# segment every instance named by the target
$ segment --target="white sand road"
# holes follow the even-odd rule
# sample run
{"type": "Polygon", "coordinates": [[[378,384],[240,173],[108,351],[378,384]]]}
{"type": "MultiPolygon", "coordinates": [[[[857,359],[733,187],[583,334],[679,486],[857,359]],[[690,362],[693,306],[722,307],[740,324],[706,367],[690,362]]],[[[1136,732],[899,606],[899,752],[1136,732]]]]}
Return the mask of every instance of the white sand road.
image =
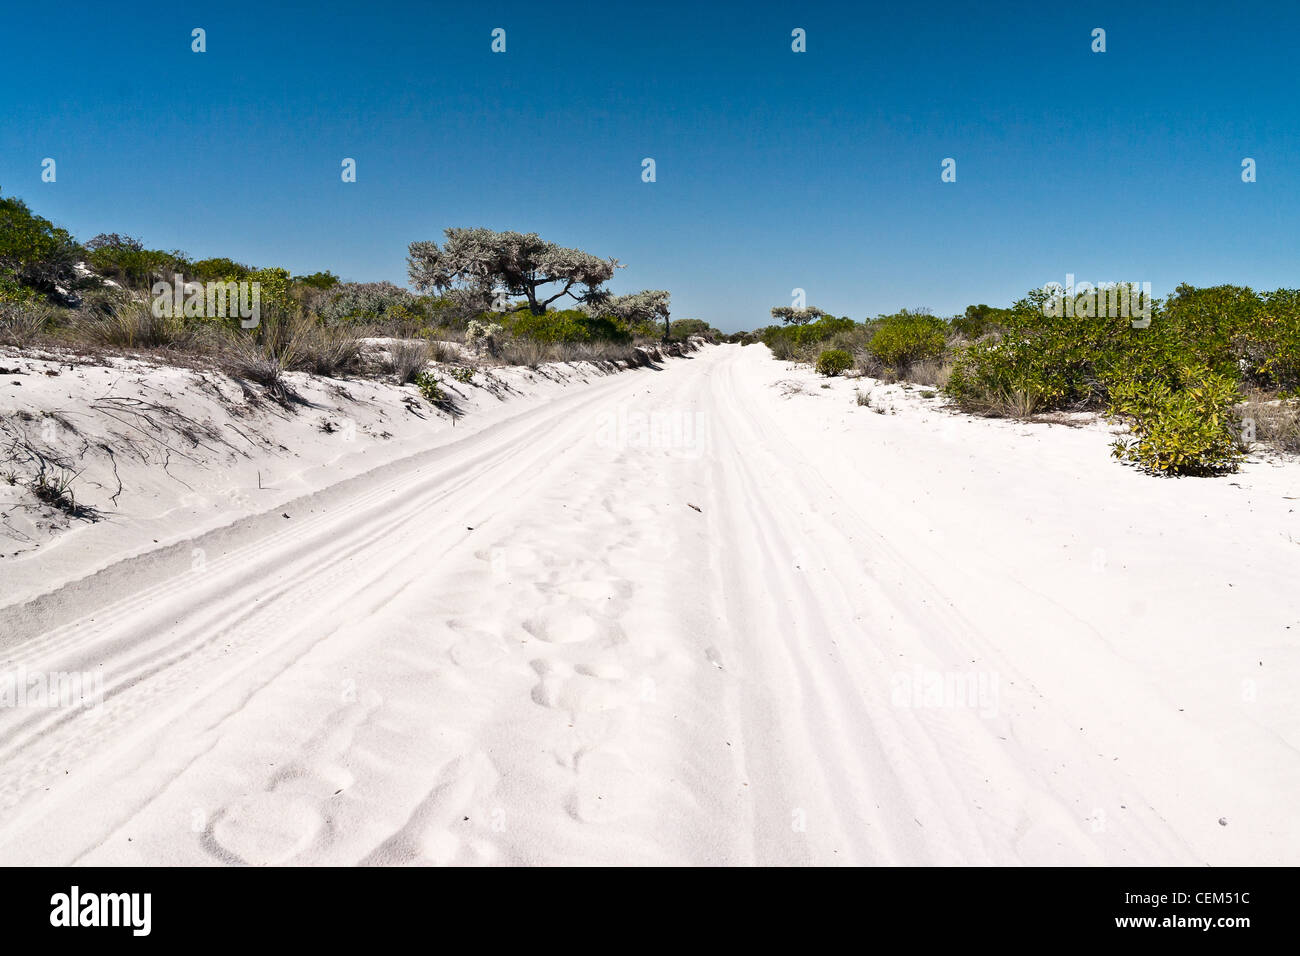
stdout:
{"type": "Polygon", "coordinates": [[[897,415],[857,406],[850,380],[822,389],[813,373],[776,362],[763,347],[717,346],[651,370],[610,376],[520,409],[500,422],[193,539],[206,558],[200,571],[169,557],[138,555],[7,617],[0,647],[8,667],[103,674],[104,701],[92,709],[0,709],[0,862],[16,864],[1300,864],[1300,603],[1296,465],[1255,461],[1233,479],[1161,481],[1109,461],[1106,429],[986,422],[945,414],[914,391],[880,390],[897,415]]]}

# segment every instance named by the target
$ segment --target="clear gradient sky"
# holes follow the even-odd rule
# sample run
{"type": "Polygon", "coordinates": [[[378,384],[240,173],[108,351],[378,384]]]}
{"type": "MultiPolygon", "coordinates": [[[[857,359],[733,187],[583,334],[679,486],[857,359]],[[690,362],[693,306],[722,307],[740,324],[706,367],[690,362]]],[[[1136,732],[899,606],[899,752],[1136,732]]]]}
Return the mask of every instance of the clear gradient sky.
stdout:
{"type": "Polygon", "coordinates": [[[307,272],[329,268],[347,279],[406,281],[406,244],[458,225],[520,230],[625,261],[613,289],[669,288],[675,317],[702,317],[727,330],[757,327],[800,286],[812,305],[857,318],[917,305],[950,315],[977,301],[1001,305],[1050,280],[1149,280],[1158,296],[1180,283],[1234,282],[1264,288],[1300,286],[1300,68],[1300,3],[680,3],[318,2],[6,3],[0,42],[0,187],[84,240],[99,232],[127,232],[154,246],[307,272]],[[191,28],[206,28],[208,53],[191,53],[191,28]],[[507,29],[507,53],[490,52],[492,28],[507,29]],[[42,158],[57,159],[57,183],[40,182],[42,158]],[[1106,28],[1107,53],[1090,52],[1092,28],[1106,28]],[[943,158],[957,159],[957,183],[939,181],[943,158]],[[342,158],[357,159],[357,183],[340,181],[342,158]],[[1256,159],[1258,182],[1241,182],[1242,158],[1256,159]],[[657,183],[641,182],[642,158],[656,159],[657,183]],[[794,27],[807,30],[807,53],[790,51],[794,27]]]}

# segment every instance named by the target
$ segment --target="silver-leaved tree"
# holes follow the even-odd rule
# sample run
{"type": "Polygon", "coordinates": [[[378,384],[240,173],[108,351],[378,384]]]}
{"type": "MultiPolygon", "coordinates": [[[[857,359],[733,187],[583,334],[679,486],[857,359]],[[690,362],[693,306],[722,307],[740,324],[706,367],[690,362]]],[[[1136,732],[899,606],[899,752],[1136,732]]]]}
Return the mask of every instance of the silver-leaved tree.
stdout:
{"type": "Polygon", "coordinates": [[[610,296],[597,305],[587,307],[588,313],[613,316],[631,325],[662,320],[664,324],[664,336],[665,340],[669,337],[670,323],[670,293],[662,290],[644,290],[640,292],[617,296],[610,296]]]}
{"type": "Polygon", "coordinates": [[[499,232],[483,228],[447,228],[442,246],[432,241],[416,241],[409,245],[408,270],[412,284],[421,292],[459,290],[488,299],[502,291],[512,296],[525,296],[527,305],[519,305],[537,315],[544,314],[548,305],[566,295],[581,303],[599,304],[609,299],[609,293],[602,288],[619,266],[617,259],[603,259],[578,249],[566,248],[545,240],[534,233],[499,232]],[[543,287],[557,284],[561,287],[551,295],[543,287]]]}
{"type": "Polygon", "coordinates": [[[782,306],[771,308],[772,317],[781,319],[784,324],[791,325],[802,325],[819,320],[827,314],[820,309],[815,307],[797,308],[789,306],[782,306]]]}

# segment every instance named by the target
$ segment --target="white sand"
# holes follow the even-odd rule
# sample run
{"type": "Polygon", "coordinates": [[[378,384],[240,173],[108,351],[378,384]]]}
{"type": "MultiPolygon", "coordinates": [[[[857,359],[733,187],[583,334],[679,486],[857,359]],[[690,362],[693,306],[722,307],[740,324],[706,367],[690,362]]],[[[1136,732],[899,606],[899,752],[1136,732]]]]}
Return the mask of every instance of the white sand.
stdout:
{"type": "Polygon", "coordinates": [[[14,604],[71,581],[23,610],[0,610],[0,653],[7,668],[101,673],[105,699],[92,709],[0,708],[0,862],[49,864],[382,863],[1300,864],[1300,709],[1299,466],[1253,460],[1240,475],[1216,480],[1152,480],[1108,459],[1108,430],[974,420],[946,414],[916,390],[880,389],[891,415],[855,405],[852,380],[831,382],[773,360],[763,347],[720,346],[647,370],[577,381],[511,380],[521,394],[504,403],[479,393],[460,425],[406,419],[382,388],[366,396],[402,428],[381,441],[368,411],[355,411],[358,450],[342,454],[303,422],[257,422],[284,450],[182,475],[204,501],[171,508],[172,485],[156,476],[106,521],[65,531],[0,564],[0,603],[14,604]],[[269,506],[250,481],[259,462],[278,490],[269,506]]]}

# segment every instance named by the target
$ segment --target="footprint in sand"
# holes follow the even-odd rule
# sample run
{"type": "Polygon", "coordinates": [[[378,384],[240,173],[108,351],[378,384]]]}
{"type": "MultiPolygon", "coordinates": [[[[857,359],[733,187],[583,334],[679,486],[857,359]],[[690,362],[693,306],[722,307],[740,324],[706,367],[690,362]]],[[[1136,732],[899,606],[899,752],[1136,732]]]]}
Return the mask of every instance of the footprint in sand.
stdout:
{"type": "Polygon", "coordinates": [[[287,862],[313,844],[326,822],[314,805],[303,798],[287,794],[263,793],[228,806],[216,815],[206,836],[209,852],[227,862],[255,865],[273,865],[287,862]]]}
{"type": "Polygon", "coordinates": [[[610,629],[580,608],[568,605],[542,609],[522,622],[523,629],[538,639],[549,643],[562,644],[590,641],[609,635],[610,629]]]}
{"type": "Polygon", "coordinates": [[[453,662],[461,668],[470,669],[486,667],[498,662],[508,654],[508,649],[498,635],[465,624],[455,620],[449,620],[446,625],[460,637],[449,649],[448,654],[453,662]]]}
{"type": "Polygon", "coordinates": [[[631,692],[621,678],[621,669],[611,668],[610,672],[618,676],[602,677],[587,673],[591,668],[581,668],[576,672],[565,666],[542,660],[532,661],[532,667],[539,675],[540,681],[531,692],[532,699],[541,706],[568,711],[575,714],[601,713],[626,706],[632,698],[631,692]]]}
{"type": "Polygon", "coordinates": [[[361,865],[399,865],[417,863],[449,864],[454,863],[491,863],[496,852],[489,842],[477,836],[489,825],[490,813],[483,805],[501,778],[492,761],[483,752],[472,752],[453,760],[440,770],[433,786],[413,808],[405,822],[361,861],[361,865]]]}

